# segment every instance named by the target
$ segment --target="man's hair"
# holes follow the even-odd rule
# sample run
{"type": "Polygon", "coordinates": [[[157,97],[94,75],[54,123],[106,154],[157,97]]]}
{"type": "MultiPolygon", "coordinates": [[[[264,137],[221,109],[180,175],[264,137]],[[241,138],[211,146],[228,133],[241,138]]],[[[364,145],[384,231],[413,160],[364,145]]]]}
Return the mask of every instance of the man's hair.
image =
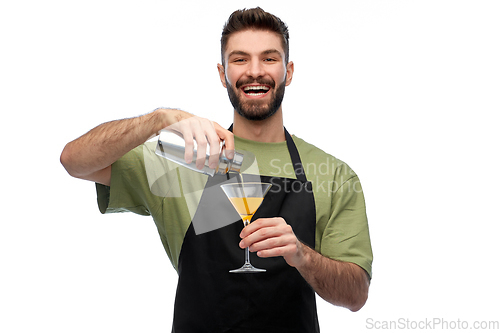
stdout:
{"type": "Polygon", "coordinates": [[[234,33],[251,29],[273,31],[282,37],[282,45],[285,55],[285,63],[287,64],[289,60],[289,34],[287,25],[279,18],[274,15],[264,11],[264,10],[257,6],[256,8],[239,10],[233,12],[224,26],[221,39],[221,49],[222,63],[225,67],[225,61],[224,56],[230,35],[234,33]]]}

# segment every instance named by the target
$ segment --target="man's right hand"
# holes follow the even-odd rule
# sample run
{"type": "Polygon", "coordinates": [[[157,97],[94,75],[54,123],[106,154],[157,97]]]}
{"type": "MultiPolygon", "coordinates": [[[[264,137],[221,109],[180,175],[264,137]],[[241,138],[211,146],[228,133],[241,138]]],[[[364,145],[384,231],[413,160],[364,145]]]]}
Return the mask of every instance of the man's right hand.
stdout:
{"type": "Polygon", "coordinates": [[[182,135],[185,142],[185,160],[189,165],[193,160],[194,140],[197,144],[197,153],[196,166],[199,170],[203,168],[207,151],[207,144],[209,147],[209,167],[213,169],[217,167],[220,147],[220,142],[224,142],[229,156],[234,150],[234,138],[232,133],[218,124],[207,119],[195,116],[183,111],[175,110],[177,113],[168,113],[168,117],[175,118],[170,120],[171,125],[166,128],[182,135]]]}

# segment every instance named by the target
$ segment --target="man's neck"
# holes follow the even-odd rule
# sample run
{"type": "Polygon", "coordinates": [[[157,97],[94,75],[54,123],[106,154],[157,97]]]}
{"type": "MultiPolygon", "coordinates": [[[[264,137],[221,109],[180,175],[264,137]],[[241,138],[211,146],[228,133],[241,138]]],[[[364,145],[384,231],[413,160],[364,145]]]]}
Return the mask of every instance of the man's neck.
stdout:
{"type": "Polygon", "coordinates": [[[280,107],[275,114],[265,120],[257,121],[249,120],[243,117],[235,111],[234,112],[233,131],[234,135],[244,139],[262,142],[281,142],[286,140],[285,137],[283,124],[282,109],[280,107]]]}

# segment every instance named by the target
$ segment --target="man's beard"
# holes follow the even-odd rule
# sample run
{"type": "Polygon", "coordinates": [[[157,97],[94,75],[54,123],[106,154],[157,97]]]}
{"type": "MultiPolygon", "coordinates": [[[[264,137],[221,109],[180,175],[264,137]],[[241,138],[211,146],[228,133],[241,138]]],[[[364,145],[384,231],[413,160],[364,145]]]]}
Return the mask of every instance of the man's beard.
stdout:
{"type": "Polygon", "coordinates": [[[281,105],[284,97],[286,82],[286,77],[283,82],[278,87],[276,91],[273,90],[276,85],[274,81],[266,81],[262,80],[243,82],[237,81],[235,89],[226,80],[226,84],[229,98],[234,108],[240,115],[249,120],[256,121],[264,120],[274,115],[281,105]],[[260,100],[248,100],[243,102],[238,96],[237,93],[243,85],[253,83],[265,84],[271,86],[271,102],[263,104],[260,100]]]}

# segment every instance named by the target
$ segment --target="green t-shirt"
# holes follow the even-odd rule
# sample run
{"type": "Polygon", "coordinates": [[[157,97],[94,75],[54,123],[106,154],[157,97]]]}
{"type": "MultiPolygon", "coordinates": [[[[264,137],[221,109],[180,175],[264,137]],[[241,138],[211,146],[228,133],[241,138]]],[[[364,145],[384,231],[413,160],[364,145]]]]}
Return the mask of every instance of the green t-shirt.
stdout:
{"type": "MultiPolygon", "coordinates": [[[[155,155],[156,142],[148,142],[129,152],[112,165],[111,187],[97,184],[99,207],[102,213],[131,212],[143,215],[152,215],[164,247],[176,270],[184,236],[194,215],[208,176],[195,172],[155,155]]],[[[348,165],[299,138],[292,136],[299,152],[307,179],[312,182],[316,213],[316,232],[315,249],[324,256],[337,260],[355,263],[361,267],[371,276],[373,259],[363,193],[357,176],[348,165]]],[[[245,157],[242,169],[244,173],[276,177],[296,178],[286,142],[272,143],[257,142],[235,137],[236,149],[244,152],[245,157]]]]}

